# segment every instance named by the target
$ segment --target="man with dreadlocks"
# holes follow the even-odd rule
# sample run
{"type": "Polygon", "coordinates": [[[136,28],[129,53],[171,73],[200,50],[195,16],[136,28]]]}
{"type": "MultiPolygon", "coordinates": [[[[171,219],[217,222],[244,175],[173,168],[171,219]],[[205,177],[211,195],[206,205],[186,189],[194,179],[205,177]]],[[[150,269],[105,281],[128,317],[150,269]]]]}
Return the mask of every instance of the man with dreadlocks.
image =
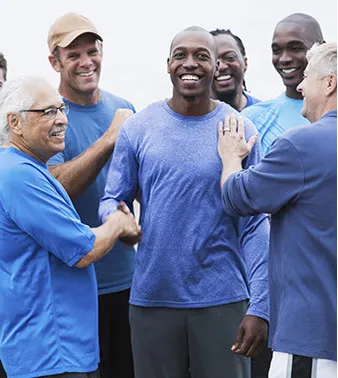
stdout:
{"type": "Polygon", "coordinates": [[[238,36],[233,34],[230,30],[221,29],[217,29],[210,32],[214,37],[218,52],[219,67],[219,71],[217,71],[212,84],[212,97],[228,104],[238,111],[242,111],[243,109],[260,101],[248,94],[244,77],[247,67],[247,58],[245,48],[243,42],[238,36]]]}

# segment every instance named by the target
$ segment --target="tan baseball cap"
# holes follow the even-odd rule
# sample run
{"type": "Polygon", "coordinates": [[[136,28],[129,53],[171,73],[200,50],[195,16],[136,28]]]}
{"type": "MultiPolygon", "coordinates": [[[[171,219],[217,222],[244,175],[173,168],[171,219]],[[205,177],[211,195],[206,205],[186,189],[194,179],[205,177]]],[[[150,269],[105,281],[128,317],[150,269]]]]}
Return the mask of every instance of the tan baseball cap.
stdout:
{"type": "Polygon", "coordinates": [[[56,20],[49,30],[48,39],[48,44],[51,54],[57,46],[66,47],[82,34],[89,33],[96,35],[99,40],[103,41],[102,37],[98,33],[95,27],[90,20],[83,16],[76,13],[67,13],[56,20]]]}

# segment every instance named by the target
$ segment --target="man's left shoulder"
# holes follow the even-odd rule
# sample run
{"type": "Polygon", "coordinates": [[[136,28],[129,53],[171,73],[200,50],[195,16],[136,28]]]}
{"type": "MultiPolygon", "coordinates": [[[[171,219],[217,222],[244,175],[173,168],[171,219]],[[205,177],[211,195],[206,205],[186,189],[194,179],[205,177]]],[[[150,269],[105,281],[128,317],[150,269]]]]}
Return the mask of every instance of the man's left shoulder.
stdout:
{"type": "Polygon", "coordinates": [[[127,100],[114,94],[107,91],[101,89],[102,99],[105,105],[118,108],[125,108],[133,110],[135,113],[135,109],[133,105],[127,100]]]}

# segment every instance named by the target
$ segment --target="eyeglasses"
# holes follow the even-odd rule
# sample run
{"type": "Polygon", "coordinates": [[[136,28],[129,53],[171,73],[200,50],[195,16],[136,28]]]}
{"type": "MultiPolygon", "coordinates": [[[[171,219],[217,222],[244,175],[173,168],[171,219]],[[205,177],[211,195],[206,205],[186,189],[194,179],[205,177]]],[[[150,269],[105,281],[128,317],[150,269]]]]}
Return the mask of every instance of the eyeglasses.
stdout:
{"type": "Polygon", "coordinates": [[[51,107],[44,109],[35,109],[23,110],[20,112],[33,112],[42,113],[42,115],[47,117],[52,118],[56,117],[58,109],[63,115],[67,115],[69,112],[69,105],[67,104],[63,104],[59,107],[51,107]]]}

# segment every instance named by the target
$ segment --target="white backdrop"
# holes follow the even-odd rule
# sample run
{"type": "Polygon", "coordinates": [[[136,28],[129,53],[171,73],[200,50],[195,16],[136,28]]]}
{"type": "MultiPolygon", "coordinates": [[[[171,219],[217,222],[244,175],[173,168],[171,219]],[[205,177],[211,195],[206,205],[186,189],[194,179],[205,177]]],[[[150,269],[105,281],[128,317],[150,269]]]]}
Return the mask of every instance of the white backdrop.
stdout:
{"type": "Polygon", "coordinates": [[[317,19],[322,27],[324,38],[328,41],[337,41],[337,3],[333,0],[310,1],[306,0],[257,0],[227,1],[223,0],[205,1],[195,1],[173,0],[169,1],[141,0],[104,1],[96,0],[59,0],[54,2],[38,0],[25,1],[9,0],[0,0],[1,11],[0,32],[0,49],[6,56],[9,66],[9,78],[18,75],[38,75],[43,76],[58,86],[58,76],[51,68],[48,61],[47,35],[49,27],[57,17],[67,12],[78,12],[91,19],[104,39],[104,58],[100,86],[131,101],[138,111],[152,102],[171,96],[171,82],[166,70],[166,62],[170,43],[175,34],[188,26],[197,25],[209,30],[217,28],[229,28],[242,39],[246,48],[249,64],[246,76],[247,87],[255,97],[265,100],[276,96],[283,91],[283,85],[271,62],[270,46],[273,30],[278,21],[291,13],[298,12],[308,13],[317,19]]]}

